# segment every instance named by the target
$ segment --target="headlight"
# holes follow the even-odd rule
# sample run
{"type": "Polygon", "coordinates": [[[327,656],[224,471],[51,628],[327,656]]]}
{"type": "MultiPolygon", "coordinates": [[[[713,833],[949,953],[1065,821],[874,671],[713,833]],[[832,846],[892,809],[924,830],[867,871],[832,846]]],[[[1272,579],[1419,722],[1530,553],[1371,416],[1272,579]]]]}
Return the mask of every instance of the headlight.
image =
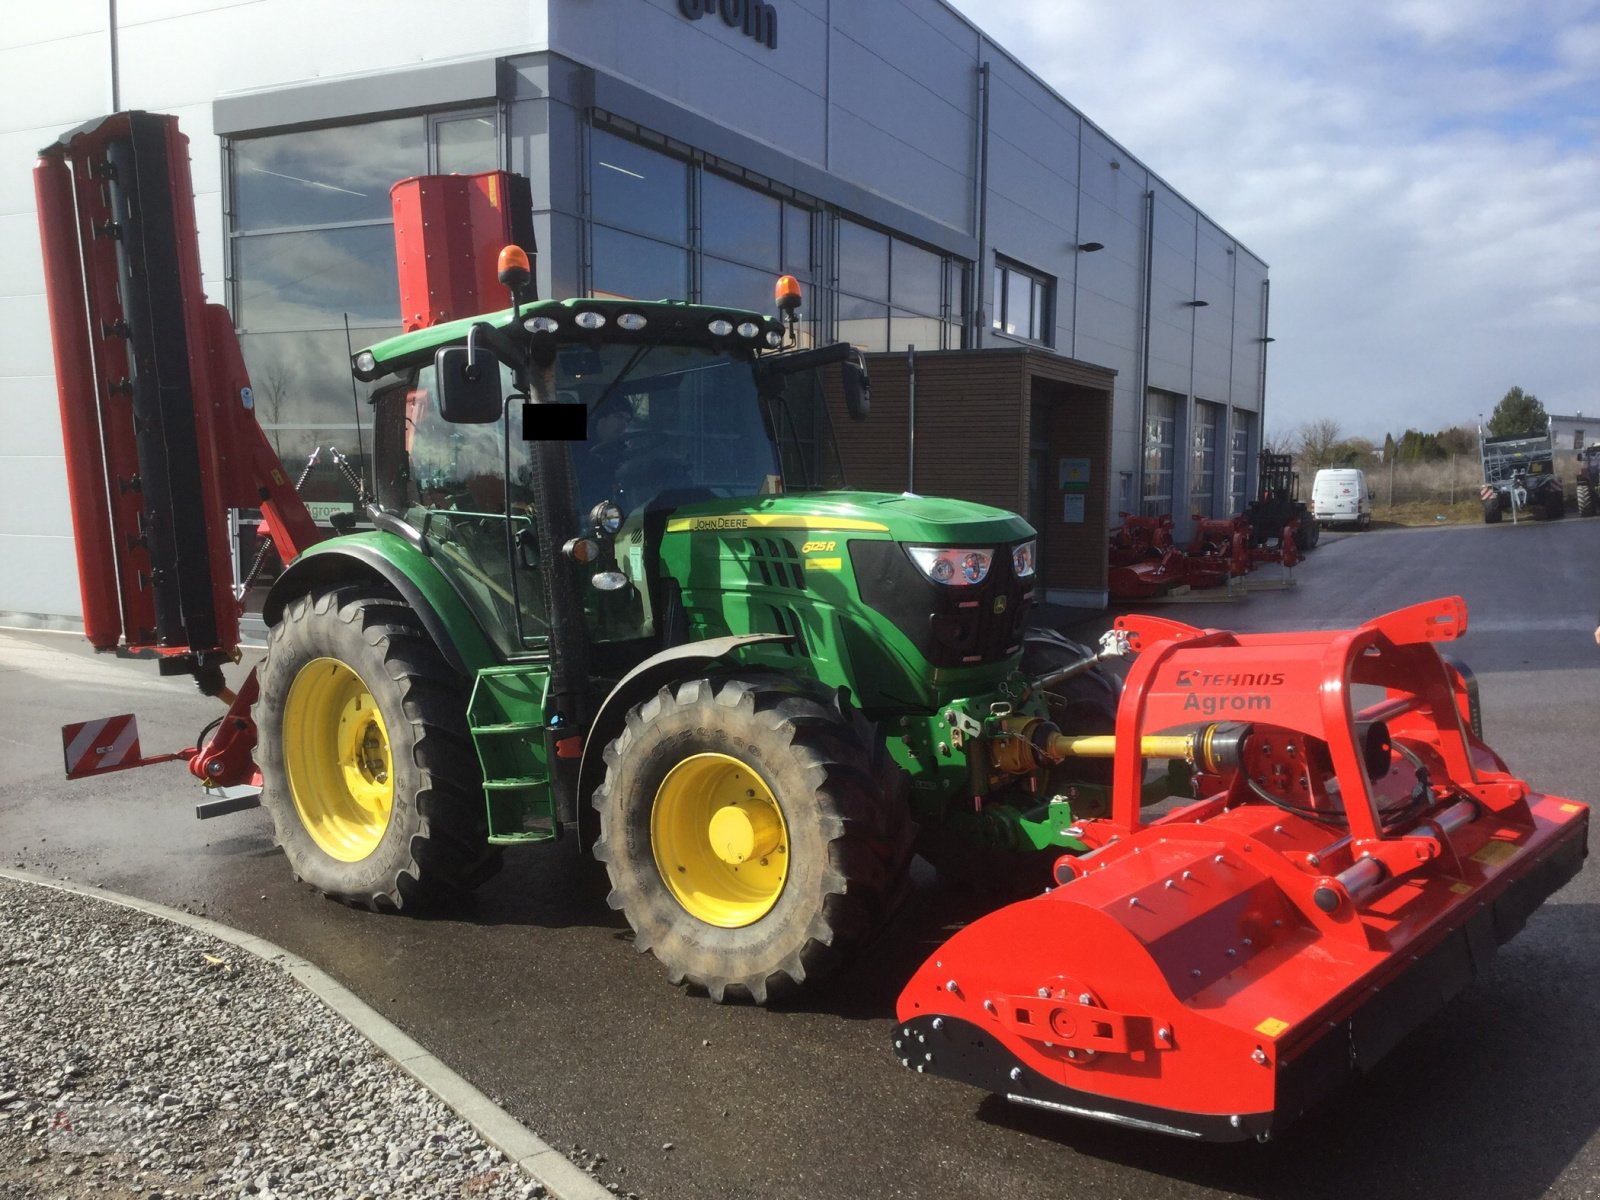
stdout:
{"type": "Polygon", "coordinates": [[[577,313],[573,322],[580,328],[587,331],[595,331],[603,327],[607,322],[606,314],[593,310],[585,310],[577,313]]]}
{"type": "Polygon", "coordinates": [[[1036,540],[1030,540],[1012,548],[1014,574],[1020,579],[1030,578],[1034,575],[1036,567],[1036,540]]]}
{"type": "Polygon", "coordinates": [[[931,581],[952,586],[965,586],[979,584],[986,578],[990,568],[994,551],[987,549],[920,547],[910,547],[909,552],[914,562],[931,581]]]}
{"type": "Polygon", "coordinates": [[[370,351],[362,351],[355,356],[355,365],[357,370],[363,374],[369,374],[375,371],[377,365],[375,357],[370,351]]]}
{"type": "Polygon", "coordinates": [[[558,332],[560,327],[559,322],[554,318],[542,315],[528,318],[523,322],[525,330],[534,334],[548,334],[558,332]]]}
{"type": "Polygon", "coordinates": [[[590,514],[590,521],[594,527],[609,535],[615,535],[619,530],[624,520],[622,510],[612,501],[602,501],[593,508],[590,514]]]}

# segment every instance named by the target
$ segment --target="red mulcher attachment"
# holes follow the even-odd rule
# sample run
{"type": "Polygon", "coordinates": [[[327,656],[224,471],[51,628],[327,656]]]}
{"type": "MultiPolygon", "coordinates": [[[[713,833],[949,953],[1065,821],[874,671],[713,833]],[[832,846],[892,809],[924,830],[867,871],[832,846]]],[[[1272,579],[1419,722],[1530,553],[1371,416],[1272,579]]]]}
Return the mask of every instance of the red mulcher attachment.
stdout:
{"type": "Polygon", "coordinates": [[[1123,512],[1123,525],[1113,531],[1110,537],[1108,590],[1117,599],[1140,599],[1158,596],[1188,582],[1188,558],[1173,541],[1173,521],[1170,515],[1146,516],[1123,512]]]}
{"type": "Polygon", "coordinates": [[[1058,860],[1056,889],[983,917],[949,939],[916,973],[900,996],[894,1046],[905,1065],[971,1083],[1019,1103],[1186,1137],[1223,1141],[1270,1137],[1353,1073],[1366,1070],[1467,983],[1544,900],[1578,872],[1586,855],[1587,805],[1530,791],[1479,738],[1474,680],[1432,645],[1465,633],[1465,605],[1452,597],[1407,608],[1346,631],[1238,635],[1137,615],[1118,619],[1137,652],[1118,715],[1112,815],[1078,825],[1090,853],[1058,860]],[[1195,763],[1198,800],[1146,823],[1139,813],[1142,758],[1181,755],[1195,763]]]}

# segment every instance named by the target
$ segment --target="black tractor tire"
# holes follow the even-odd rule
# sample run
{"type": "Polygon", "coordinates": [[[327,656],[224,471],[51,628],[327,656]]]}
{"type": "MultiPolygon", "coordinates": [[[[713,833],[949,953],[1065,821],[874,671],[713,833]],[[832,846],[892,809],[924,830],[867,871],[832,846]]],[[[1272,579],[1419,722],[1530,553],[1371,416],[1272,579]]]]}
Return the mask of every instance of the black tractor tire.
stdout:
{"type": "Polygon", "coordinates": [[[324,588],[292,601],[269,632],[267,654],[259,669],[260,696],[252,711],[259,735],[257,758],[263,781],[262,799],[295,877],[335,900],[373,910],[409,910],[460,898],[500,869],[500,852],[489,845],[481,772],[466,724],[466,685],[446,662],[409,607],[394,598],[360,587],[324,588]]]}
{"type": "Polygon", "coordinates": [[[1320,542],[1321,526],[1319,519],[1308,514],[1301,517],[1295,533],[1295,543],[1297,548],[1302,555],[1315,549],[1320,542]]]}
{"type": "Polygon", "coordinates": [[[1502,518],[1502,510],[1500,498],[1497,494],[1483,501],[1483,519],[1485,524],[1493,524],[1500,523],[1502,518]]]}
{"type": "MultiPolygon", "coordinates": [[[[1123,681],[1116,675],[1098,666],[1051,687],[1045,697],[1050,720],[1065,733],[1076,735],[1114,734],[1123,681]]],[[[1031,628],[1025,632],[1021,670],[1031,680],[1085,659],[1093,653],[1092,648],[1049,628],[1031,628]]],[[[1114,772],[1111,759],[1083,759],[1058,765],[1051,773],[1051,784],[1081,781],[1109,786],[1114,772]]],[[[1098,813],[1086,812],[1077,815],[1094,816],[1098,813]]]]}
{"type": "MultiPolygon", "coordinates": [[[[937,872],[943,885],[1002,902],[1037,894],[1052,884],[1051,866],[1063,851],[1059,849],[1033,850],[1010,849],[981,843],[969,826],[953,823],[927,826],[920,833],[917,850],[937,872]]],[[[1065,733],[1076,735],[1114,734],[1123,684],[1119,676],[1098,666],[1051,687],[1045,696],[1049,719],[1065,733]]],[[[1030,628],[1025,634],[1021,671],[1030,680],[1084,659],[1092,653],[1091,648],[1049,628],[1030,628]]],[[[1084,758],[1061,763],[1048,772],[1045,794],[1028,796],[1029,807],[1078,783],[1110,790],[1115,769],[1111,758],[1084,758]]],[[[1105,807],[1087,799],[1087,792],[1071,803],[1074,817],[1089,818],[1104,815],[1105,807]]]]}
{"type": "Polygon", "coordinates": [[[1580,479],[1576,486],[1576,496],[1577,512],[1580,517],[1591,517],[1595,515],[1596,509],[1595,491],[1587,480],[1580,479]]]}
{"type": "Polygon", "coordinates": [[[1547,520],[1556,520],[1564,518],[1566,510],[1565,495],[1561,488],[1548,488],[1544,501],[1544,514],[1547,520]]]}
{"type": "Polygon", "coordinates": [[[655,955],[674,984],[700,988],[716,1001],[776,1001],[826,976],[879,930],[906,889],[914,835],[904,777],[872,724],[837,698],[821,698],[776,675],[686,679],[667,686],[628,712],[624,729],[604,750],[605,776],[592,798],[601,829],[593,853],[606,867],[611,885],[608,903],[628,918],[638,951],[655,955]],[[770,847],[734,864],[721,856],[713,843],[713,823],[702,816],[745,805],[744,796],[762,808],[773,834],[770,847]]]}

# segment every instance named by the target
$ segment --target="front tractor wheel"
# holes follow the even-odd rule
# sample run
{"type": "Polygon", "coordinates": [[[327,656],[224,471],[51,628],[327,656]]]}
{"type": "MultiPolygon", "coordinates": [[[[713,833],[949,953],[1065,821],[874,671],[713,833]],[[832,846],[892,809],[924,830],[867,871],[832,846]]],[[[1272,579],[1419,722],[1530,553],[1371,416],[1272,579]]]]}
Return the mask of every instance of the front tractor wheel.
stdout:
{"type": "Polygon", "coordinates": [[[906,878],[912,835],[901,775],[865,720],[771,678],[692,679],[667,687],[629,712],[624,730],[605,750],[606,775],[593,800],[601,828],[594,855],[606,865],[612,887],[608,903],[623,912],[635,933],[635,947],[661,960],[673,982],[704,988],[713,999],[767,1003],[825,975],[880,927],[906,878]]]}
{"type": "Polygon", "coordinates": [[[369,908],[398,909],[467,892],[496,871],[499,852],[488,845],[480,772],[465,725],[465,699],[461,686],[410,610],[397,600],[349,588],[318,591],[291,603],[269,634],[268,653],[260,668],[260,697],[254,709],[263,786],[262,799],[294,875],[332,898],[369,908]]]}

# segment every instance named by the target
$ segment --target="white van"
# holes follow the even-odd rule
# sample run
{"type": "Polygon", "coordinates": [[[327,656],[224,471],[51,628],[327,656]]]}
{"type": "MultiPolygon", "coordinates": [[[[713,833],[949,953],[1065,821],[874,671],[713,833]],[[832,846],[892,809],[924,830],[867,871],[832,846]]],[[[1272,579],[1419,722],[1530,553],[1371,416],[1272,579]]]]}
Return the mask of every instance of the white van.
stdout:
{"type": "Polygon", "coordinates": [[[1313,514],[1324,524],[1349,523],[1363,530],[1370,525],[1373,495],[1362,470],[1350,468],[1320,469],[1314,477],[1311,504],[1313,514]]]}

